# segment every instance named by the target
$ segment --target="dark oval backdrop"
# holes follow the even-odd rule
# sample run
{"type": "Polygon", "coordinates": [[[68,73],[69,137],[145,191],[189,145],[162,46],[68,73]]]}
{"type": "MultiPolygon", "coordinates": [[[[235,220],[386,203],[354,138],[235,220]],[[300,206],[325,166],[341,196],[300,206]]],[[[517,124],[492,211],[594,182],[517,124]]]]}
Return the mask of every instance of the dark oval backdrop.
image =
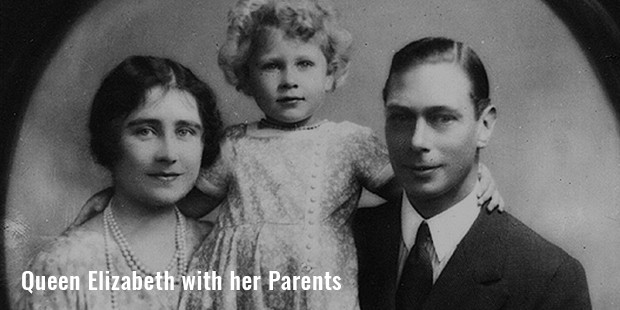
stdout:
{"type": "MultiPolygon", "coordinates": [[[[618,27],[614,17],[619,5],[611,1],[521,1],[517,3],[466,0],[406,1],[392,0],[383,2],[346,0],[337,2],[345,24],[355,36],[355,50],[349,82],[331,96],[318,114],[336,121],[348,120],[371,127],[383,134],[383,121],[380,93],[392,53],[410,40],[429,35],[443,35],[469,42],[482,58],[490,71],[493,100],[499,108],[499,121],[489,149],[484,151],[483,160],[490,168],[513,214],[579,259],[586,268],[595,309],[616,309],[620,303],[616,288],[620,286],[620,279],[608,275],[620,274],[620,242],[617,237],[620,233],[620,144],[617,116],[620,99],[620,73],[618,61],[618,27]]],[[[63,230],[86,199],[109,182],[107,173],[93,163],[88,151],[87,117],[92,97],[103,75],[129,54],[148,54],[170,57],[187,65],[214,87],[218,94],[227,125],[261,117],[253,103],[225,83],[216,63],[216,51],[225,38],[225,17],[230,1],[168,1],[132,2],[113,1],[30,1],[3,2],[2,113],[2,196],[5,225],[6,286],[16,284],[27,260],[40,246],[63,230]]]]}

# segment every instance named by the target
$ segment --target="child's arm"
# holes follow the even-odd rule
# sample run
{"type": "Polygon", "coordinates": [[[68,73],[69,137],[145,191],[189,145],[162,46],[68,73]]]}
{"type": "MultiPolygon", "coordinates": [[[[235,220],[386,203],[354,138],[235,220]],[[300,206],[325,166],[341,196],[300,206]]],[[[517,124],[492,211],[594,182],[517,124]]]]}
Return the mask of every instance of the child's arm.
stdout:
{"type": "Polygon", "coordinates": [[[385,184],[376,189],[370,191],[386,200],[391,201],[398,199],[402,196],[402,187],[399,185],[394,176],[392,176],[385,184]]]}
{"type": "Polygon", "coordinates": [[[79,226],[99,213],[103,212],[103,211],[108,204],[114,192],[112,187],[108,187],[92,196],[87,201],[82,207],[76,217],[67,229],[68,230],[72,229],[79,226]]]}
{"type": "MultiPolygon", "coordinates": [[[[216,208],[224,199],[228,192],[228,187],[230,180],[230,173],[225,158],[221,155],[210,167],[202,168],[196,181],[195,186],[188,194],[177,203],[179,210],[186,216],[192,218],[200,218],[208,214],[216,208]]],[[[221,148],[224,149],[225,145],[221,148]]]]}
{"type": "MultiPolygon", "coordinates": [[[[220,197],[210,196],[203,193],[194,187],[188,194],[187,196],[177,203],[179,210],[186,216],[193,218],[199,218],[206,215],[218,206],[225,196],[220,197]]],[[[82,207],[76,217],[67,229],[67,231],[81,225],[99,213],[103,212],[114,192],[112,186],[97,193],[88,199],[86,203],[82,207]]]]}
{"type": "MultiPolygon", "coordinates": [[[[193,218],[199,218],[209,213],[221,203],[225,197],[225,192],[223,192],[219,195],[208,195],[195,188],[193,188],[186,196],[177,203],[180,211],[186,216],[193,218]]],[[[103,211],[108,204],[114,192],[113,188],[109,187],[95,194],[87,200],[87,201],[81,208],[77,216],[66,230],[69,230],[81,225],[99,213],[103,212],[103,211]]]]}
{"type": "Polygon", "coordinates": [[[192,218],[200,218],[208,214],[212,211],[222,202],[226,195],[214,196],[208,195],[204,193],[196,188],[193,188],[187,195],[177,203],[177,206],[182,213],[186,216],[192,218]]]}
{"type": "Polygon", "coordinates": [[[478,205],[483,206],[488,200],[487,210],[492,211],[497,208],[498,212],[503,212],[505,204],[502,197],[497,189],[496,185],[488,168],[484,164],[480,164],[479,167],[478,175],[480,187],[480,190],[478,194],[478,205]]]}

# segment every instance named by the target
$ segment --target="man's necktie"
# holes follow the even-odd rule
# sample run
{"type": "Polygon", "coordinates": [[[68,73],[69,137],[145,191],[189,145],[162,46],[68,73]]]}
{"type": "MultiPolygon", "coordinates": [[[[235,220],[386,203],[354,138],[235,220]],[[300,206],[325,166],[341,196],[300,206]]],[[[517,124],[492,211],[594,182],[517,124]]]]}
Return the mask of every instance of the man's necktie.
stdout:
{"type": "Polygon", "coordinates": [[[420,226],[417,233],[415,243],[410,252],[404,265],[396,295],[396,309],[400,310],[411,309],[420,309],[426,298],[431,290],[433,283],[432,259],[431,255],[434,251],[432,241],[427,223],[423,221],[420,226]]]}

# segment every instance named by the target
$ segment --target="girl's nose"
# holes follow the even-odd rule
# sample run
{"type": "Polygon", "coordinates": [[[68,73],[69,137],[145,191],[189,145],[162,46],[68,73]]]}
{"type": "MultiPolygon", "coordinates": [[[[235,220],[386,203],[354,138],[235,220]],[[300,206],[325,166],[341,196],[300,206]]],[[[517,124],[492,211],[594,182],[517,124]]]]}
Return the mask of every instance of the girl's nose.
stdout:
{"type": "Polygon", "coordinates": [[[298,85],[296,79],[296,75],[294,71],[292,70],[287,69],[282,71],[281,77],[281,81],[279,87],[280,89],[285,90],[293,89],[298,88],[298,85]]]}

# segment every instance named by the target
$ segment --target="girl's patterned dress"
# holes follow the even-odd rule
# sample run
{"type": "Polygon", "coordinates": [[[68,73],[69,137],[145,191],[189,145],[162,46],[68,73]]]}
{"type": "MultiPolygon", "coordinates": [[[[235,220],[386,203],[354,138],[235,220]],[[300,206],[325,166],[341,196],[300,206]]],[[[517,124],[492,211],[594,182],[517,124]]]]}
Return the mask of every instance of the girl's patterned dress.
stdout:
{"type": "Polygon", "coordinates": [[[271,129],[259,129],[257,123],[232,126],[227,130],[219,160],[209,169],[202,171],[196,186],[207,194],[226,195],[214,229],[196,253],[189,270],[214,271],[222,278],[222,290],[197,290],[184,292],[181,305],[191,309],[357,309],[357,259],[351,225],[351,221],[363,187],[373,191],[386,184],[393,175],[385,147],[369,129],[349,122],[337,123],[325,121],[304,130],[286,131],[271,129]],[[238,276],[260,276],[259,285],[253,290],[231,290],[231,271],[238,276]],[[299,280],[296,287],[286,287],[285,277],[310,276],[310,290],[303,289],[299,280]],[[270,272],[279,272],[280,281],[270,282],[270,272]]]}

